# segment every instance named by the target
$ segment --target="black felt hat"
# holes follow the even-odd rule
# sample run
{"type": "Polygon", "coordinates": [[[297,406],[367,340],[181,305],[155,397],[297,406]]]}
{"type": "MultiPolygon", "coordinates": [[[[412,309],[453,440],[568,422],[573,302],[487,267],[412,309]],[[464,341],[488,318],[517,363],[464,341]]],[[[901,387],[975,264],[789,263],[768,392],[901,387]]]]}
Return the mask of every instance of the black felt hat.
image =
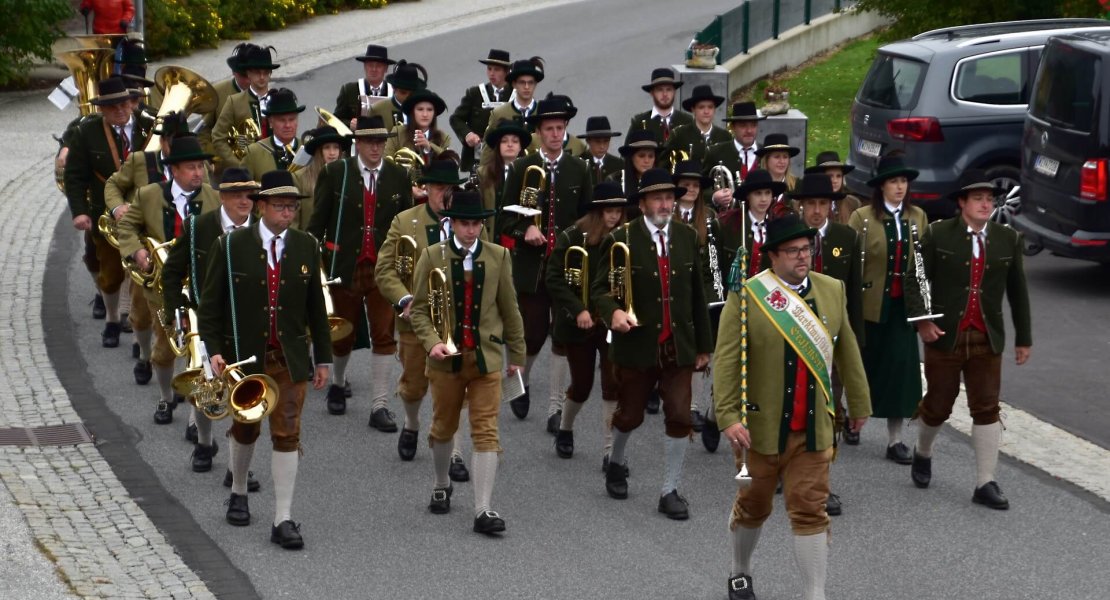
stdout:
{"type": "Polygon", "coordinates": [[[167,113],[156,118],[153,128],[153,133],[161,136],[167,138],[183,135],[192,135],[188,123],[186,114],[175,111],[167,113]]]}
{"type": "Polygon", "coordinates": [[[176,164],[181,162],[201,160],[206,161],[211,159],[213,155],[206,153],[203,149],[198,138],[194,136],[178,136],[173,139],[170,144],[170,151],[168,155],[161,160],[166,164],[176,164]]]}
{"type": "Polygon", "coordinates": [[[511,85],[519,76],[528,75],[533,77],[537,83],[541,82],[544,78],[544,70],[542,60],[537,57],[530,58],[532,59],[514,61],[510,70],[507,76],[507,80],[511,85]]]}
{"type": "Polygon", "coordinates": [[[218,191],[223,192],[246,191],[255,191],[261,188],[260,184],[254,180],[250,173],[247,169],[240,167],[231,167],[224,170],[218,187],[218,191]]]}
{"type": "Polygon", "coordinates": [[[642,129],[636,129],[631,132],[624,145],[620,146],[618,150],[621,155],[625,157],[629,157],[640,149],[651,149],[658,155],[660,147],[652,132],[642,129]]]}
{"type": "Polygon", "coordinates": [[[639,187],[630,199],[640,200],[645,194],[653,192],[668,191],[677,194],[681,188],[675,185],[669,172],[663,169],[653,168],[645,172],[641,177],[639,183],[639,187]]]}
{"type": "Polygon", "coordinates": [[[497,49],[490,49],[486,59],[480,59],[479,62],[490,66],[499,66],[507,68],[511,67],[512,65],[509,52],[497,49]]]}
{"type": "Polygon", "coordinates": [[[531,134],[527,129],[522,120],[516,118],[511,119],[503,119],[485,136],[485,143],[491,148],[496,148],[499,146],[501,139],[504,135],[513,135],[517,136],[523,149],[529,144],[531,139],[531,134]]]}
{"type": "Polygon", "coordinates": [[[619,132],[612,130],[609,120],[606,116],[592,116],[587,118],[585,134],[575,136],[582,139],[607,137],[609,138],[618,137],[623,135],[619,132]]]}
{"type": "Polygon", "coordinates": [[[763,143],[755,152],[758,157],[762,157],[771,152],[781,151],[789,153],[790,158],[800,154],[800,149],[790,145],[789,140],[787,135],[779,133],[773,133],[765,136],[763,143]]]}
{"type": "Polygon", "coordinates": [[[794,190],[786,195],[790,198],[795,200],[818,199],[840,200],[847,195],[842,192],[834,192],[832,188],[831,178],[825,173],[810,173],[805,176],[794,190]]]}
{"type": "Polygon", "coordinates": [[[426,69],[420,64],[407,62],[403,59],[395,64],[394,69],[390,74],[386,76],[386,81],[395,88],[410,91],[416,91],[426,89],[428,77],[426,69]]]}
{"type": "Polygon", "coordinates": [[[701,162],[695,159],[688,159],[690,160],[681,161],[675,165],[673,172],[673,179],[676,186],[681,179],[698,179],[702,188],[705,189],[712,185],[712,180],[710,177],[703,175],[703,171],[701,162]]]}
{"type": "Polygon", "coordinates": [[[964,171],[959,178],[957,185],[957,189],[950,193],[949,197],[953,199],[957,199],[961,196],[965,196],[973,191],[980,190],[985,190],[990,191],[993,196],[997,196],[1003,193],[1003,189],[996,185],[987,175],[986,171],[976,168],[972,168],[964,171]]]}
{"type": "Polygon", "coordinates": [[[458,163],[450,159],[445,159],[441,160],[433,160],[430,165],[423,170],[421,175],[417,182],[419,184],[435,183],[455,186],[465,183],[468,179],[459,177],[458,163]]]}
{"type": "Polygon", "coordinates": [[[818,233],[817,229],[808,227],[796,213],[789,213],[781,217],[770,220],[766,226],[766,239],[762,245],[763,250],[774,250],[783,243],[797,238],[812,238],[818,233]]]}
{"type": "Polygon", "coordinates": [[[697,103],[705,100],[709,100],[713,102],[715,107],[719,107],[725,100],[724,97],[715,95],[709,85],[703,85],[694,86],[690,97],[686,98],[682,101],[682,108],[687,111],[690,112],[697,103]]]}
{"type": "Polygon", "coordinates": [[[545,119],[558,119],[569,120],[573,117],[576,110],[571,110],[573,106],[568,106],[565,100],[561,98],[553,97],[555,98],[546,98],[537,102],[537,107],[533,113],[527,117],[526,122],[538,124],[545,119]]]}
{"type": "Polygon", "coordinates": [[[127,37],[119,42],[115,49],[113,56],[113,62],[117,64],[144,65],[150,62],[146,55],[145,44],[142,39],[127,37]]]}
{"type": "Polygon", "coordinates": [[[251,195],[252,200],[266,200],[277,197],[301,199],[309,197],[301,193],[295,184],[293,175],[287,171],[283,170],[274,170],[263,174],[261,178],[261,183],[259,191],[251,195]]]}
{"type": "Polygon", "coordinates": [[[676,79],[674,71],[669,68],[657,68],[652,70],[651,81],[647,84],[640,86],[646,92],[651,92],[653,88],[659,85],[672,85],[675,89],[680,88],[684,83],[680,80],[676,79]]]}
{"type": "Polygon", "coordinates": [[[279,68],[280,64],[273,63],[271,51],[273,46],[264,47],[251,44],[241,51],[239,57],[239,68],[243,71],[252,69],[273,70],[279,68]]]}
{"type": "Polygon", "coordinates": [[[873,188],[880,187],[886,180],[897,177],[906,177],[908,181],[912,181],[918,177],[919,172],[905,165],[904,158],[900,155],[886,155],[880,159],[876,168],[875,174],[871,179],[867,181],[867,185],[873,188]]]}
{"type": "Polygon", "coordinates": [[[841,161],[839,155],[836,151],[824,151],[817,155],[814,165],[805,169],[804,173],[808,175],[812,173],[824,173],[826,169],[832,168],[836,168],[841,170],[844,175],[856,169],[853,165],[848,164],[841,161]]]}
{"type": "Polygon", "coordinates": [[[356,139],[380,139],[382,140],[397,136],[396,133],[386,129],[384,119],[378,115],[362,116],[357,118],[353,136],[356,139]]]}
{"type": "Polygon", "coordinates": [[[744,102],[737,102],[733,104],[729,113],[723,120],[724,122],[743,121],[756,121],[766,119],[766,116],[756,109],[754,102],[744,102]]]}
{"type": "Polygon", "coordinates": [[[402,111],[406,114],[410,115],[418,102],[428,102],[432,104],[434,108],[436,117],[440,115],[448,109],[445,101],[439,96],[430,90],[422,89],[411,93],[402,104],[402,111]]]}
{"type": "Polygon", "coordinates": [[[327,143],[335,143],[340,145],[341,147],[352,139],[352,136],[342,135],[333,127],[329,126],[322,126],[306,132],[303,137],[303,141],[305,150],[309,155],[314,155],[317,150],[327,143]]]}
{"type": "Polygon", "coordinates": [[[736,197],[743,201],[746,200],[748,194],[761,189],[769,189],[775,197],[785,192],[787,187],[785,182],[778,181],[774,181],[770,173],[763,169],[754,169],[748,173],[747,177],[743,180],[742,184],[737,187],[736,193],[736,197]]]}
{"type": "Polygon", "coordinates": [[[128,87],[124,80],[118,77],[110,77],[97,83],[97,97],[90,100],[89,103],[97,106],[104,106],[113,105],[139,98],[139,95],[137,91],[128,87]]]}
{"type": "Polygon", "coordinates": [[[286,114],[300,113],[305,110],[305,106],[299,104],[295,93],[291,90],[287,88],[277,88],[269,91],[266,97],[260,102],[262,115],[267,116],[286,114]]]}
{"type": "Polygon", "coordinates": [[[449,217],[454,219],[477,220],[483,220],[495,214],[495,210],[483,208],[481,196],[478,192],[467,190],[460,190],[453,193],[450,206],[442,211],[440,216],[449,217]]]}
{"type": "Polygon", "coordinates": [[[388,49],[384,46],[373,44],[369,44],[366,49],[365,54],[360,56],[355,57],[355,60],[362,62],[380,62],[389,65],[394,64],[397,62],[388,58],[388,49]]]}
{"type": "Polygon", "coordinates": [[[245,69],[242,64],[243,59],[251,48],[257,48],[257,45],[249,42],[241,42],[234,47],[231,54],[226,60],[227,65],[233,72],[242,73],[245,69]]]}

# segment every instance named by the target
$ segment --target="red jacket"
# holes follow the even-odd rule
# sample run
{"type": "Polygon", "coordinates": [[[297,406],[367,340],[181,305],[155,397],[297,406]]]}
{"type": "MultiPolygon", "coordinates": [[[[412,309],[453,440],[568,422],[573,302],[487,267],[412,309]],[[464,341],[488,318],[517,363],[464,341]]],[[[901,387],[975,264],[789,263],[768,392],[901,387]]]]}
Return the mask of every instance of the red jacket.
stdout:
{"type": "Polygon", "coordinates": [[[121,28],[120,21],[132,22],[134,15],[134,8],[132,0],[82,0],[80,7],[82,10],[89,9],[94,13],[92,28],[93,34],[111,34],[126,33],[126,28],[121,28]]]}

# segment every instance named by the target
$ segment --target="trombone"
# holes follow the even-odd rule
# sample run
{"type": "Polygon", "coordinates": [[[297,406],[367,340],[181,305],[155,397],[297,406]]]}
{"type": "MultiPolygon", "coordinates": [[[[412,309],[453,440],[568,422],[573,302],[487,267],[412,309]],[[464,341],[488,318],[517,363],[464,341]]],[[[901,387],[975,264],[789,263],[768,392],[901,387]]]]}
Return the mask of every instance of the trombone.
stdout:
{"type": "MultiPolygon", "coordinates": [[[[609,280],[611,296],[625,307],[625,311],[632,322],[634,327],[639,325],[638,318],[634,311],[632,281],[632,270],[630,248],[625,242],[615,242],[609,249],[609,280]]],[[[625,240],[631,241],[628,223],[624,223],[625,240]]]]}
{"type": "Polygon", "coordinates": [[[589,258],[587,250],[581,246],[572,246],[566,249],[564,256],[564,277],[567,284],[572,290],[576,290],[580,292],[581,301],[588,311],[589,305],[589,258]],[[575,267],[571,265],[571,258],[575,255],[579,255],[579,266],[575,267]]]}
{"type": "Polygon", "coordinates": [[[444,269],[435,268],[428,274],[428,299],[430,316],[433,328],[440,340],[446,347],[449,355],[453,356],[461,354],[453,338],[454,322],[453,313],[453,304],[447,277],[444,269]]]}

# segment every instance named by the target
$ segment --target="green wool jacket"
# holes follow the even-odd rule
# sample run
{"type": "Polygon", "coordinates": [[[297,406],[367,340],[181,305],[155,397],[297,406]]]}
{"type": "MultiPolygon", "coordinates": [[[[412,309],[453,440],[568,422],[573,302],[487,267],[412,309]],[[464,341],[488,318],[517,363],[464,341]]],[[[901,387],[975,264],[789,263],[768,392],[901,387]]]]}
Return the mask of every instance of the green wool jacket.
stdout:
{"type": "Polygon", "coordinates": [[[284,148],[280,148],[272,136],[253,143],[249,146],[240,166],[247,169],[255,181],[259,181],[264,173],[275,170],[288,170],[293,158],[300,147],[300,142],[295,137],[293,144],[293,154],[287,153],[284,148]]]}
{"type": "MultiPolygon", "coordinates": [[[[1024,272],[1021,234],[1010,228],[993,222],[987,222],[986,251],[980,298],[980,306],[993,352],[1001,355],[1005,345],[1005,332],[1002,305],[1003,295],[1008,300],[1015,332],[1015,346],[1026,347],[1032,345],[1030,301],[1024,272]]],[[[971,275],[972,243],[967,224],[959,216],[929,224],[923,237],[922,255],[927,277],[931,284],[932,314],[943,313],[935,322],[946,334],[930,345],[940,350],[951,351],[955,348],[959,325],[967,308],[971,275]]],[[[922,293],[917,281],[915,265],[910,263],[911,274],[906,285],[907,313],[910,317],[926,315],[922,293]]]]}
{"type": "Polygon", "coordinates": [[[623,159],[608,153],[603,157],[600,169],[588,150],[578,156],[585,161],[591,176],[591,184],[596,186],[599,183],[607,180],[611,177],[620,173],[624,168],[625,164],[623,159]]]}
{"type": "MultiPolygon", "coordinates": [[[[234,77],[213,83],[217,98],[217,105],[213,111],[203,116],[204,127],[198,132],[197,136],[205,152],[216,154],[213,139],[213,132],[217,121],[229,97],[242,91],[237,85],[234,77]]],[[[223,167],[222,162],[217,158],[215,166],[216,175],[222,173],[223,167]]]]}
{"type": "MultiPolygon", "coordinates": [[[[105,123],[101,115],[97,114],[79,120],[65,138],[69,149],[64,172],[65,192],[72,217],[87,215],[93,220],[94,230],[96,221],[105,210],[105,183],[122,165],[120,146],[122,141],[112,128],[105,123]],[[108,140],[110,134],[116,151],[113,152],[108,140]]],[[[139,112],[133,112],[133,125],[130,146],[134,154],[139,154],[153,126],[153,121],[139,112]]]]}
{"type": "Polygon", "coordinates": [[[848,309],[851,326],[858,339],[862,339],[863,333],[861,271],[860,257],[861,248],[858,236],[851,227],[830,221],[825,235],[822,239],[822,273],[845,283],[848,309]]]}
{"type": "Polygon", "coordinates": [[[473,148],[466,144],[465,137],[471,132],[483,137],[485,132],[489,125],[491,112],[497,107],[485,105],[480,88],[484,88],[490,103],[501,102],[506,102],[512,93],[511,87],[506,86],[499,93],[489,82],[467,88],[458,106],[450,116],[449,120],[451,128],[462,144],[461,170],[469,171],[475,163],[475,153],[473,148]]]}
{"type": "MultiPolygon", "coordinates": [[[[890,287],[895,275],[892,269],[894,257],[893,246],[895,231],[893,216],[885,210],[877,217],[871,205],[865,205],[853,212],[848,223],[862,238],[861,242],[865,256],[864,264],[862,268],[862,313],[864,320],[876,323],[883,322],[885,313],[883,306],[889,298],[890,287]],[[866,236],[862,234],[866,227],[866,236]]],[[[902,215],[903,246],[907,264],[914,264],[912,245],[909,243],[911,223],[917,225],[919,236],[927,227],[927,217],[921,208],[912,205],[902,215]]],[[[904,289],[908,279],[903,275],[904,289]]]]}
{"type": "Polygon", "coordinates": [[[223,169],[240,166],[240,160],[235,157],[229,144],[227,138],[231,128],[241,129],[244,121],[248,118],[252,118],[261,131],[263,121],[258,100],[251,90],[247,89],[229,96],[223,106],[211,131],[213,150],[223,169]]]}
{"type": "MultiPolygon", "coordinates": [[[[502,120],[523,119],[523,113],[517,108],[513,102],[508,102],[496,108],[491,112],[486,129],[482,134],[483,142],[488,135],[502,120]]],[[[479,166],[483,168],[494,158],[495,149],[483,143],[483,147],[479,157],[479,166]]],[[[525,127],[530,133],[534,133],[535,128],[534,123],[526,122],[525,127]]],[[[533,98],[532,111],[538,106],[538,101],[533,98]]],[[[521,140],[522,145],[526,140],[521,140]]]]}
{"type": "MultiPolygon", "coordinates": [[[[402,123],[398,123],[392,131],[395,135],[386,141],[384,152],[384,156],[393,156],[396,152],[402,148],[408,148],[423,157],[422,151],[416,149],[412,135],[408,134],[406,126],[402,123]]],[[[431,154],[432,157],[437,156],[446,150],[450,149],[451,138],[447,133],[441,130],[437,130],[430,136],[431,154]]]]}
{"type": "MultiPolygon", "coordinates": [[[[473,260],[473,319],[478,325],[473,331],[476,342],[477,363],[481,374],[494,373],[503,369],[502,351],[507,349],[509,364],[523,366],[525,361],[524,329],[513,286],[512,261],[507,250],[499,245],[479,241],[473,260]]],[[[433,269],[442,269],[447,276],[451,303],[454,307],[453,321],[454,327],[453,338],[461,351],[465,279],[462,251],[455,246],[453,236],[450,240],[432,245],[421,252],[416,264],[414,302],[411,312],[412,328],[428,353],[441,340],[433,328],[428,301],[428,277],[433,269]]],[[[442,360],[427,359],[428,370],[456,372],[461,369],[461,356],[442,360]]]]}
{"type": "MultiPolygon", "coordinates": [[[[358,156],[354,156],[327,164],[316,182],[313,213],[307,230],[323,244],[324,267],[329,279],[341,276],[343,287],[351,287],[356,263],[362,248],[363,228],[365,223],[364,188],[358,156]]],[[[383,160],[378,174],[377,185],[377,202],[374,214],[373,235],[375,246],[379,250],[387,235],[391,223],[396,214],[413,206],[411,188],[407,172],[393,162],[383,160]]]]}
{"type": "MultiPolygon", "coordinates": [[[[350,121],[360,115],[361,107],[359,96],[364,94],[363,85],[366,79],[360,78],[359,80],[346,83],[340,89],[333,114],[345,124],[349,124],[350,121]]],[[[383,96],[392,96],[394,90],[388,82],[383,81],[380,90],[383,96]]]]}
{"type": "MultiPolygon", "coordinates": [[[[199,310],[199,330],[210,356],[221,355],[228,364],[254,356],[257,361],[242,368],[246,374],[265,373],[270,332],[267,275],[267,252],[263,250],[258,221],[250,226],[220,237],[210,252],[199,310]],[[236,330],[239,338],[236,352],[236,330]]],[[[277,332],[291,378],[295,383],[311,380],[315,365],[332,363],[330,331],[319,279],[320,254],[315,239],[306,233],[291,229],[286,232],[281,260],[281,281],[278,293],[277,332]],[[315,356],[308,354],[310,343],[315,356]]]]}
{"type": "MultiPolygon", "coordinates": [[[[709,148],[714,145],[733,141],[733,135],[728,131],[715,125],[711,127],[708,145],[696,124],[687,124],[674,129],[671,136],[664,146],[664,150],[668,153],[673,150],[679,150],[687,153],[690,159],[699,161],[706,165],[704,159],[709,148]]],[[[668,162],[667,168],[671,167],[668,162]]]]}
{"type": "MultiPolygon", "coordinates": [[[[172,182],[151,183],[140,189],[133,205],[119,221],[118,234],[121,256],[130,256],[143,247],[142,238],[148,238],[157,243],[173,240],[176,211],[171,194],[172,182]]],[[[220,206],[218,194],[206,183],[198,190],[190,201],[190,214],[197,215],[217,210],[220,206]]]]}
{"type": "MultiPolygon", "coordinates": [[[[168,314],[172,314],[175,309],[185,307],[197,309],[204,287],[204,276],[208,264],[209,254],[217,239],[224,234],[220,208],[189,218],[183,225],[183,236],[175,242],[162,269],[163,304],[168,314]],[[181,290],[187,285],[189,289],[188,300],[181,290]]],[[[247,226],[256,220],[252,215],[248,217],[247,226]]]]}
{"type": "MultiPolygon", "coordinates": [[[[750,297],[747,303],[748,410],[747,423],[754,451],[766,455],[778,455],[783,444],[780,435],[789,422],[792,394],[785,389],[794,381],[794,373],[786,373],[784,357],[786,341],[768,318],[750,297]]],[[[834,363],[844,387],[850,418],[861,418],[871,415],[870,393],[858,345],[852,332],[846,304],[847,300],[843,282],[820,274],[810,273],[810,289],[804,299],[815,301],[817,313],[834,340],[834,363]]],[[[741,421],[741,326],[740,293],[731,292],[722,313],[713,370],[714,397],[717,425],[722,430],[741,421]]],[[[814,405],[816,409],[807,436],[813,443],[810,450],[823,451],[833,444],[833,416],[823,409],[828,400],[818,388],[814,405]]]]}
{"type": "MultiPolygon", "coordinates": [[[[135,199],[138,189],[150,183],[167,180],[159,152],[133,152],[124,160],[119,169],[105,182],[104,189],[105,206],[108,211],[113,211],[123,204],[130,204],[135,199]],[[151,180],[152,170],[156,178],[151,180]],[[154,161],[147,161],[148,156],[154,161]]],[[[207,184],[207,173],[205,173],[205,181],[207,184]]]]}
{"type": "Polygon", "coordinates": [[[380,100],[371,106],[371,116],[378,116],[382,117],[386,128],[391,130],[398,124],[403,124],[403,113],[400,103],[399,105],[392,96],[385,100],[380,100]]]}
{"type": "MultiPolygon", "coordinates": [[[[579,329],[576,320],[578,313],[593,308],[588,304],[583,304],[581,290],[571,287],[566,280],[564,269],[567,249],[573,246],[583,247],[589,255],[586,277],[583,283],[589,298],[591,282],[589,276],[601,269],[607,267],[607,256],[603,256],[600,250],[601,244],[586,247],[585,232],[573,225],[559,233],[554,250],[547,264],[545,280],[548,292],[551,297],[554,316],[552,335],[554,341],[561,344],[581,343],[589,336],[590,330],[579,329]]],[[[577,269],[581,264],[580,259],[577,255],[571,258],[573,264],[577,269]]]]}
{"type": "MultiPolygon", "coordinates": [[[[640,217],[606,236],[599,251],[606,259],[591,277],[591,300],[598,315],[609,328],[614,311],[625,308],[610,294],[608,255],[615,241],[629,244],[632,260],[632,293],[634,309],[640,324],[627,333],[612,332],[610,358],[614,364],[627,368],[646,369],[658,365],[659,357],[658,338],[662,331],[663,311],[660,276],[655,243],[650,237],[644,219],[640,217]]],[[[671,221],[668,251],[670,263],[670,305],[671,329],[677,352],[677,366],[694,366],[696,354],[710,354],[713,350],[712,333],[710,329],[701,256],[696,232],[684,224],[671,221]]]]}
{"type": "MultiPolygon", "coordinates": [[[[519,293],[536,293],[544,276],[546,245],[532,246],[523,240],[529,226],[534,225],[534,218],[502,211],[500,221],[500,240],[512,240],[505,242],[513,256],[514,285],[519,293]]],[[[578,219],[579,209],[592,202],[592,186],[586,163],[565,151],[556,165],[554,199],[554,228],[557,233],[570,226],[578,219]]],[[[526,155],[514,161],[506,180],[502,198],[505,203],[516,203],[520,196],[525,170],[532,164],[547,169],[541,153],[526,155]]],[[[539,195],[539,209],[544,212],[540,217],[540,232],[546,235],[550,221],[549,201],[550,197],[546,181],[539,195]]]]}
{"type": "MultiPolygon", "coordinates": [[[[652,111],[648,110],[636,114],[631,117],[629,127],[623,139],[627,140],[633,130],[646,129],[652,132],[656,141],[662,148],[664,144],[662,122],[660,117],[652,118],[652,111]]],[[[670,127],[672,136],[677,128],[684,125],[693,125],[695,122],[692,114],[675,107],[670,118],[670,127]]]]}

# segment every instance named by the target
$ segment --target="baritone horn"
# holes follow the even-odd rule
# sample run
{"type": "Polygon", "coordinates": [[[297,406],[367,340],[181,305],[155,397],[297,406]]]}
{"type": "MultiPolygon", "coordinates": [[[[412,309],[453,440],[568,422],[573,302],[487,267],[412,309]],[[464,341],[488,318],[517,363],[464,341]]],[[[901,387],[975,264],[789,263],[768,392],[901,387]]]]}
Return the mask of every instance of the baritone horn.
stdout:
{"type": "Polygon", "coordinates": [[[321,123],[335,128],[338,134],[342,136],[351,136],[353,133],[346,123],[345,125],[336,115],[316,105],[315,109],[319,117],[321,123]]]}
{"type": "Polygon", "coordinates": [[[428,299],[430,316],[433,328],[440,340],[446,347],[449,355],[459,355],[460,353],[453,338],[454,323],[453,312],[453,304],[447,276],[443,269],[437,268],[431,270],[428,276],[428,299]]]}
{"type": "MultiPolygon", "coordinates": [[[[212,113],[216,108],[218,103],[218,95],[213,86],[200,75],[187,68],[173,65],[168,65],[160,68],[154,75],[155,86],[164,96],[155,121],[156,129],[160,127],[166,115],[175,111],[184,115],[212,113]]],[[[157,152],[160,148],[161,133],[152,133],[144,148],[145,152],[157,152]]]]}
{"type": "Polygon", "coordinates": [[[118,250],[119,246],[118,233],[118,222],[112,217],[107,210],[101,214],[97,221],[97,229],[101,236],[112,246],[118,250]]]}
{"type": "Polygon", "coordinates": [[[424,160],[418,153],[411,149],[406,147],[402,147],[396,151],[390,156],[387,159],[404,168],[408,173],[411,185],[415,187],[422,175],[424,160]]]}
{"type": "Polygon", "coordinates": [[[227,400],[228,409],[233,420],[240,423],[253,424],[262,421],[274,410],[279,396],[277,383],[270,376],[263,374],[245,375],[240,366],[257,362],[257,356],[252,356],[247,359],[226,366],[221,376],[224,387],[224,396],[227,400]]]}
{"type": "Polygon", "coordinates": [[[159,243],[145,236],[142,240],[144,248],[148,251],[151,268],[150,272],[143,272],[130,256],[123,258],[124,266],[134,283],[145,289],[155,291],[160,297],[162,292],[161,285],[161,270],[168,257],[169,251],[175,242],[175,240],[159,243]]]}
{"type": "MultiPolygon", "coordinates": [[[[639,325],[637,317],[634,310],[632,280],[631,256],[629,247],[626,243],[616,242],[610,247],[609,256],[609,275],[610,293],[612,297],[624,306],[626,312],[634,327],[639,325]]],[[[627,240],[629,233],[627,222],[624,226],[627,240]]]]}
{"type": "Polygon", "coordinates": [[[247,148],[261,137],[261,131],[258,125],[251,116],[241,122],[238,127],[234,126],[230,127],[227,134],[226,141],[231,148],[233,154],[239,161],[246,156],[247,148]]]}
{"type": "Polygon", "coordinates": [[[321,285],[326,313],[328,318],[330,339],[334,342],[342,339],[348,336],[354,331],[353,324],[344,318],[337,315],[334,306],[333,299],[330,293],[330,286],[342,283],[342,279],[339,277],[329,280],[326,275],[322,264],[319,270],[319,278],[321,285]]]}
{"type": "Polygon", "coordinates": [[[570,246],[564,254],[564,275],[567,285],[573,290],[579,291],[581,300],[588,311],[589,305],[589,258],[587,250],[581,246],[570,246]],[[574,255],[579,257],[579,266],[573,266],[570,261],[574,255]]]}

